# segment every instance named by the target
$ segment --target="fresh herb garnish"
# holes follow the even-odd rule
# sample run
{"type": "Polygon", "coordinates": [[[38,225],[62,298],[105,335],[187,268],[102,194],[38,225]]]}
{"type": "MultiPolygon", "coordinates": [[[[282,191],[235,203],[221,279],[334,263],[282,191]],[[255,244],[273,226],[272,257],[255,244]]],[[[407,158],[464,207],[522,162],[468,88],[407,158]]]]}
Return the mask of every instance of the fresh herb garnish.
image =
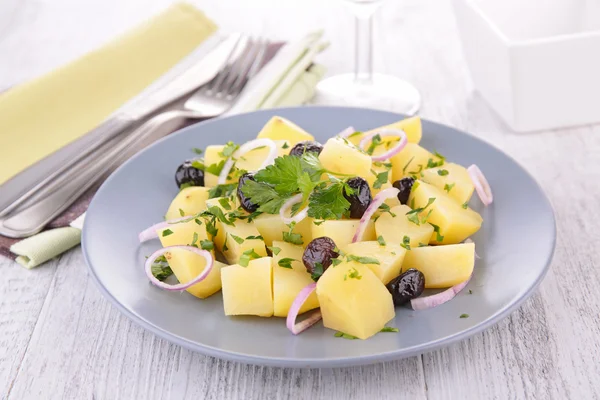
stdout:
{"type": "Polygon", "coordinates": [[[196,243],[197,243],[199,237],[197,232],[194,232],[193,235],[192,241],[190,245],[193,246],[197,247],[196,243]]]}
{"type": "MultiPolygon", "coordinates": [[[[359,271],[354,267],[353,267],[347,271],[350,273],[347,275],[348,278],[360,280],[362,277],[359,273],[359,271]]],[[[344,279],[345,281],[346,279],[346,275],[344,279]]],[[[379,263],[378,261],[377,264],[379,263]]]]}
{"type": "Polygon", "coordinates": [[[194,222],[198,225],[201,226],[202,224],[202,223],[198,218],[194,218],[194,222]]]}
{"type": "Polygon", "coordinates": [[[362,264],[375,264],[379,265],[381,263],[377,259],[373,257],[359,256],[348,254],[346,257],[347,261],[355,261],[362,264]]]}
{"type": "Polygon", "coordinates": [[[316,221],[313,221],[313,224],[317,226],[319,226],[324,222],[325,222],[324,220],[318,221],[314,220],[316,221]]]}
{"type": "Polygon", "coordinates": [[[162,231],[162,237],[165,237],[170,235],[174,233],[171,229],[166,229],[162,231]]]}
{"type": "Polygon", "coordinates": [[[444,186],[444,190],[449,193],[455,185],[455,183],[451,183],[453,184],[445,184],[444,186]]]}
{"type": "Polygon", "coordinates": [[[436,171],[439,176],[445,176],[449,174],[449,171],[444,169],[440,169],[436,171]]]}
{"type": "Polygon", "coordinates": [[[386,243],[384,239],[380,234],[377,238],[378,243],[382,246],[386,246],[386,243]]]}
{"type": "Polygon", "coordinates": [[[334,258],[336,259],[331,259],[332,265],[334,267],[338,265],[342,262],[342,260],[338,258],[334,258]]]}
{"type": "Polygon", "coordinates": [[[469,314],[461,314],[459,318],[469,318],[469,314]]]}
{"type": "Polygon", "coordinates": [[[443,237],[440,233],[440,228],[439,226],[432,223],[429,224],[434,227],[434,231],[436,234],[436,241],[441,242],[444,240],[444,235],[443,237]]]}
{"type": "Polygon", "coordinates": [[[204,250],[210,251],[214,249],[214,244],[212,241],[208,240],[201,240],[200,243],[200,247],[203,251],[204,250]]]}
{"type": "Polygon", "coordinates": [[[151,267],[151,271],[154,277],[158,279],[159,281],[163,281],[173,274],[173,272],[169,266],[165,255],[160,255],[162,256],[157,257],[153,263],[151,267]]]}
{"type": "Polygon", "coordinates": [[[283,258],[278,261],[278,265],[281,267],[289,269],[292,269],[292,265],[290,264],[294,261],[298,261],[297,260],[290,258],[283,258]]]}
{"type": "MultiPolygon", "coordinates": [[[[427,204],[423,207],[415,208],[406,213],[408,220],[418,225],[427,222],[427,221],[433,210],[430,210],[428,214],[424,218],[419,218],[419,214],[426,210],[437,198],[429,198],[427,204]]],[[[410,206],[415,206],[412,202],[410,206]]]]}
{"type": "Polygon", "coordinates": [[[389,171],[383,171],[385,172],[378,173],[376,179],[376,180],[373,185],[373,188],[377,189],[381,188],[381,187],[383,184],[388,182],[388,177],[389,171]]]}
{"type": "Polygon", "coordinates": [[[283,240],[286,242],[297,245],[301,245],[304,243],[302,237],[302,235],[297,233],[293,233],[293,230],[296,224],[297,223],[293,222],[287,226],[289,227],[289,232],[283,232],[283,240]]]}
{"type": "Polygon", "coordinates": [[[339,331],[334,334],[334,337],[345,338],[343,339],[353,340],[358,339],[358,337],[341,332],[340,333],[339,331]]]}
{"type": "Polygon", "coordinates": [[[264,238],[260,235],[254,236],[250,235],[252,236],[248,236],[244,239],[249,240],[254,240],[252,239],[260,240],[264,240],[264,238]]]}
{"type": "Polygon", "coordinates": [[[407,250],[411,250],[410,241],[410,237],[405,235],[401,244],[399,245],[401,246],[407,250]]]}
{"type": "Polygon", "coordinates": [[[377,134],[372,137],[370,145],[367,150],[366,149],[367,154],[372,155],[374,151],[376,148],[377,147],[382,144],[382,140],[380,135],[379,134],[377,134]]]}
{"type": "Polygon", "coordinates": [[[184,209],[183,211],[180,207],[179,210],[178,210],[181,217],[185,216],[185,214],[184,209]]]}
{"type": "Polygon", "coordinates": [[[419,242],[418,247],[426,247],[429,245],[425,244],[422,244],[424,243],[419,242]]]}
{"type": "Polygon", "coordinates": [[[350,138],[355,137],[361,135],[362,135],[363,132],[359,131],[355,131],[355,132],[351,134],[346,138],[350,138]]]}
{"type": "Polygon", "coordinates": [[[463,209],[467,209],[468,207],[468,201],[467,201],[461,205],[463,209]]]}
{"type": "Polygon", "coordinates": [[[229,235],[239,244],[242,244],[244,241],[244,239],[236,235],[230,233],[229,235]]]}
{"type": "Polygon", "coordinates": [[[224,184],[218,185],[209,189],[208,193],[208,197],[209,199],[221,197],[227,197],[231,195],[237,188],[238,184],[236,183],[232,183],[230,184],[224,184]]]}
{"type": "Polygon", "coordinates": [[[322,275],[324,271],[323,270],[323,266],[321,263],[317,262],[314,264],[313,271],[311,274],[311,278],[316,282],[322,275]]]}
{"type": "Polygon", "coordinates": [[[260,258],[260,255],[256,253],[254,249],[250,249],[246,251],[240,256],[240,258],[238,264],[244,267],[247,267],[252,259],[256,259],[260,258]]]}
{"type": "MultiPolygon", "coordinates": [[[[192,167],[193,167],[199,170],[205,171],[206,168],[205,167],[204,160],[202,159],[197,159],[192,161],[192,167]]],[[[191,187],[191,184],[190,185],[191,187]]]]}
{"type": "Polygon", "coordinates": [[[229,250],[228,246],[227,245],[228,239],[228,235],[225,235],[225,238],[224,243],[222,249],[223,252],[225,252],[229,250]]]}
{"type": "Polygon", "coordinates": [[[380,210],[382,210],[382,212],[386,212],[390,214],[392,217],[396,217],[396,214],[392,212],[388,204],[384,203],[383,203],[377,208],[380,210]]]}
{"type": "Polygon", "coordinates": [[[224,146],[222,151],[218,153],[218,155],[224,158],[228,158],[232,156],[233,154],[240,146],[231,141],[229,141],[224,146]]]}
{"type": "Polygon", "coordinates": [[[411,163],[414,159],[415,158],[414,156],[409,159],[409,160],[405,165],[402,170],[403,175],[407,174],[406,173],[406,170],[411,163]]]}
{"type": "Polygon", "coordinates": [[[226,198],[220,198],[218,201],[221,206],[226,210],[231,210],[232,208],[229,202],[229,199],[225,197],[226,198]]]}
{"type": "Polygon", "coordinates": [[[336,178],[329,185],[322,183],[315,187],[309,198],[309,203],[308,216],[317,219],[341,219],[343,215],[348,212],[350,205],[349,201],[344,197],[344,193],[348,194],[354,191],[343,181],[336,178]]]}
{"type": "Polygon", "coordinates": [[[473,294],[472,290],[470,288],[468,292],[469,294],[473,294]]]}
{"type": "Polygon", "coordinates": [[[185,182],[180,185],[179,190],[181,191],[189,187],[190,187],[194,186],[192,182],[185,182]]]}
{"type": "MultiPolygon", "coordinates": [[[[206,166],[204,169],[206,173],[209,173],[218,176],[221,172],[225,164],[225,160],[221,160],[220,162],[206,166]]],[[[191,164],[195,167],[196,165],[196,161],[191,164]]]]}
{"type": "Polygon", "coordinates": [[[197,148],[192,148],[192,151],[196,154],[201,155],[203,153],[203,149],[197,148]]]}
{"type": "Polygon", "coordinates": [[[389,327],[386,326],[379,331],[382,332],[399,332],[399,328],[389,327]]]}
{"type": "Polygon", "coordinates": [[[281,252],[281,248],[277,247],[267,246],[267,248],[271,251],[273,255],[277,255],[281,252]]]}

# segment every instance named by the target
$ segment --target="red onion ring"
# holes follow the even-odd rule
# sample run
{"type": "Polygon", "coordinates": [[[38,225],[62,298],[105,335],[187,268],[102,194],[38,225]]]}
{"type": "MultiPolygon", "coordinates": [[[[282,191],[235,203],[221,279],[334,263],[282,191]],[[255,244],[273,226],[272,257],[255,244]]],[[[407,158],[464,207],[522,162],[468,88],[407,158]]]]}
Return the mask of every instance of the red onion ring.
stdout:
{"type": "Polygon", "coordinates": [[[302,194],[297,194],[289,199],[281,206],[279,214],[283,222],[287,225],[291,224],[293,222],[298,223],[302,221],[303,219],[307,217],[308,207],[306,207],[302,210],[292,217],[287,217],[286,212],[291,209],[293,205],[299,203],[302,199],[302,194]]]}
{"type": "Polygon", "coordinates": [[[273,163],[278,153],[276,144],[272,139],[260,138],[244,143],[246,144],[241,145],[225,163],[221,172],[218,178],[218,184],[225,184],[229,173],[235,162],[235,158],[236,160],[248,152],[263,146],[269,147],[270,151],[267,157],[258,169],[261,169],[273,163]]]}
{"type": "Polygon", "coordinates": [[[315,282],[308,285],[300,291],[294,300],[291,306],[286,319],[286,327],[295,335],[299,334],[313,325],[321,319],[322,315],[320,310],[317,310],[304,320],[296,324],[296,319],[302,306],[316,288],[316,282],[315,282]]]}
{"type": "Polygon", "coordinates": [[[167,246],[169,247],[161,248],[153,253],[146,259],[144,268],[148,278],[152,284],[163,289],[171,291],[181,291],[187,289],[196,284],[204,280],[211,272],[214,264],[212,256],[210,252],[191,246],[167,246]],[[151,267],[155,260],[160,256],[174,249],[179,249],[193,252],[205,258],[207,264],[203,271],[197,276],[188,282],[187,283],[172,285],[159,281],[152,273],[151,267]]]}
{"type": "Polygon", "coordinates": [[[356,132],[354,128],[351,126],[349,126],[336,135],[337,136],[344,138],[346,138],[355,132],[356,132]]]}
{"type": "Polygon", "coordinates": [[[486,206],[490,205],[493,201],[493,196],[491,188],[487,180],[482,172],[477,165],[473,164],[466,169],[474,185],[478,195],[484,205],[486,206]]]}
{"type": "Polygon", "coordinates": [[[467,280],[448,289],[442,292],[432,295],[423,297],[419,297],[411,300],[411,307],[415,310],[424,310],[430,308],[436,307],[449,301],[454,298],[457,294],[465,288],[469,282],[472,276],[472,274],[467,280]]]}
{"type": "Polygon", "coordinates": [[[192,218],[192,216],[186,216],[179,218],[170,220],[155,224],[150,227],[139,233],[138,237],[140,244],[151,239],[157,238],[158,236],[157,229],[163,229],[167,227],[172,224],[177,223],[186,219],[192,218]]]}
{"type": "Polygon", "coordinates": [[[399,137],[400,140],[396,146],[384,153],[377,156],[372,156],[372,161],[384,161],[390,158],[398,153],[405,147],[408,142],[407,134],[402,130],[398,129],[382,129],[371,133],[362,138],[358,146],[364,150],[366,145],[371,141],[374,136],[378,135],[381,137],[399,137]]]}
{"type": "Polygon", "coordinates": [[[381,191],[375,196],[370,204],[361,218],[355,234],[354,235],[352,242],[353,243],[361,241],[365,230],[368,223],[373,215],[378,209],[381,204],[388,198],[394,197],[398,195],[399,191],[397,188],[391,187],[381,191]]]}

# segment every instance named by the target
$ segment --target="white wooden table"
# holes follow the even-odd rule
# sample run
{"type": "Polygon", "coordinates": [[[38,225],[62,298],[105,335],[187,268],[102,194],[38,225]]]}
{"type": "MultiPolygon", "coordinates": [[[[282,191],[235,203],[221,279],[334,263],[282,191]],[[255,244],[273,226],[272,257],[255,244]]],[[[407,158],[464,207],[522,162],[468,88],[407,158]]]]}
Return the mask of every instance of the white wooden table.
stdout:
{"type": "MultiPolygon", "coordinates": [[[[0,399],[109,399],[192,398],[196,399],[363,398],[454,398],[459,399],[600,398],[600,235],[598,231],[600,196],[600,126],[523,135],[511,133],[473,90],[462,54],[449,0],[388,0],[376,17],[375,69],[409,79],[421,90],[424,101],[421,116],[473,132],[507,152],[534,174],[550,197],[557,213],[558,241],[552,269],[536,294],[511,316],[486,332],[446,349],[399,361],[348,369],[300,370],[256,367],[204,357],[168,343],[134,325],[105,300],[88,277],[81,252],[78,248],[30,272],[5,259],[0,259],[0,399]]],[[[1,0],[0,5],[0,89],[41,74],[81,54],[163,8],[170,0],[1,0]]],[[[352,67],[353,20],[337,1],[223,0],[197,3],[226,30],[240,30],[282,39],[296,37],[312,29],[324,28],[333,46],[321,57],[331,73],[349,71],[352,67]]]]}

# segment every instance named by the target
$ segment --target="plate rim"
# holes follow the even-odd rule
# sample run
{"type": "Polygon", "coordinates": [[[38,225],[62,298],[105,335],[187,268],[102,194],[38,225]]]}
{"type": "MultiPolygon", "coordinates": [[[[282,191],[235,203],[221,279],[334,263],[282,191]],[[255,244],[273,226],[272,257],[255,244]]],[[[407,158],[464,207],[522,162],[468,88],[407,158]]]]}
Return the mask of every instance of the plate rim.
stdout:
{"type": "MultiPolygon", "coordinates": [[[[381,353],[358,356],[321,359],[310,358],[300,359],[243,354],[238,352],[225,350],[186,339],[146,321],[129,310],[118,301],[100,281],[87,251],[88,225],[84,223],[81,242],[82,251],[86,266],[94,283],[105,298],[124,315],[140,327],[169,342],[201,354],[225,360],[260,366],[300,368],[346,367],[371,364],[402,359],[422,354],[452,345],[477,334],[495,325],[523,304],[537,289],[549,271],[556,249],[557,234],[556,213],[552,203],[535,177],[515,159],[500,149],[486,141],[470,133],[429,119],[421,118],[423,122],[456,131],[486,145],[503,154],[519,167],[536,186],[551,211],[552,225],[552,235],[551,252],[547,255],[543,269],[534,282],[521,297],[501,309],[486,321],[467,329],[429,343],[381,353]]],[[[216,123],[225,118],[235,118],[247,114],[275,113],[279,111],[301,109],[319,109],[323,108],[354,111],[373,111],[394,115],[401,119],[408,116],[398,113],[368,108],[356,107],[310,105],[298,107],[283,107],[264,110],[260,110],[202,121],[180,129],[160,139],[138,152],[117,168],[101,185],[98,192],[111,181],[115,174],[135,159],[142,153],[175,135],[179,135],[200,125],[208,125],[216,123]]],[[[93,207],[96,196],[94,196],[86,212],[93,207]]]]}

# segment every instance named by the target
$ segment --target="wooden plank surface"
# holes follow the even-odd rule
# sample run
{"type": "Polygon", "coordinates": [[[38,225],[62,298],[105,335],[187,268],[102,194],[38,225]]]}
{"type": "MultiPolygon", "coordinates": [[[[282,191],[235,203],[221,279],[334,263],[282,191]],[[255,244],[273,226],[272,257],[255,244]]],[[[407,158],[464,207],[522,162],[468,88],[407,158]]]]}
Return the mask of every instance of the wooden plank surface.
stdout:
{"type": "MultiPolygon", "coordinates": [[[[200,398],[215,399],[378,398],[443,399],[600,398],[600,294],[599,236],[595,229],[600,215],[600,126],[528,134],[512,134],[474,91],[462,54],[449,0],[407,0],[386,2],[376,16],[375,64],[378,71],[396,74],[410,80],[421,90],[424,102],[421,116],[469,131],[506,151],[534,175],[550,198],[557,214],[558,242],[552,268],[536,294],[507,319],[487,331],[448,348],[395,362],[346,369],[298,370],[249,366],[202,356],[170,344],[137,327],[121,315],[104,299],[89,278],[79,248],[30,272],[2,258],[0,263],[0,398],[77,399],[200,398]]],[[[31,78],[81,54],[163,8],[169,0],[39,0],[35,1],[5,0],[0,3],[0,89],[31,78]]],[[[352,69],[352,18],[342,11],[342,2],[329,1],[223,0],[219,2],[196,2],[226,30],[238,30],[280,39],[298,37],[310,29],[324,28],[333,45],[321,58],[332,74],[352,69]]]]}

